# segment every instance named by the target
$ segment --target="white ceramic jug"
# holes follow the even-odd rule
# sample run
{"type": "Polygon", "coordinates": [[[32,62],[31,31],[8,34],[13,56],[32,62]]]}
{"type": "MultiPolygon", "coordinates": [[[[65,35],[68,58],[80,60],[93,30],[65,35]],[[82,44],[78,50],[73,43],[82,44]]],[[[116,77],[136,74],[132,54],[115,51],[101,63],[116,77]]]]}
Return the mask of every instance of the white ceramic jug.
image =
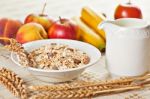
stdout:
{"type": "Polygon", "coordinates": [[[105,30],[106,34],[106,42],[107,40],[106,47],[106,65],[111,74],[122,76],[136,76],[141,75],[147,72],[150,66],[150,25],[149,25],[144,21],[142,19],[128,18],[123,18],[113,21],[106,21],[99,25],[99,28],[103,28],[105,30]]]}

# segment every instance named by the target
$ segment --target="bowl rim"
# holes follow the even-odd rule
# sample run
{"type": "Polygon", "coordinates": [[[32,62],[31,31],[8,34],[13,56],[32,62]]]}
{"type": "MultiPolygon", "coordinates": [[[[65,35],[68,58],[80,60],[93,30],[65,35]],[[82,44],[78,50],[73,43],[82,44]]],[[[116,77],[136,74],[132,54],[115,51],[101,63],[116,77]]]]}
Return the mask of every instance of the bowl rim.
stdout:
{"type": "MultiPolygon", "coordinates": [[[[53,70],[43,69],[31,67],[25,67],[28,69],[33,71],[44,72],[60,72],[58,73],[65,72],[74,71],[86,68],[95,64],[99,61],[102,56],[101,57],[101,53],[99,49],[92,45],[88,43],[80,41],[67,39],[46,39],[42,40],[39,40],[33,41],[23,44],[23,46],[27,45],[28,44],[35,43],[33,42],[47,41],[51,40],[56,41],[58,40],[63,41],[68,41],[80,43],[85,44],[88,46],[92,47],[96,52],[96,53],[100,54],[96,56],[100,56],[96,59],[98,60],[93,61],[93,62],[86,65],[75,68],[66,69],[62,70],[53,70]]],[[[18,56],[17,55],[15,52],[11,52],[11,60],[16,64],[20,66],[23,66],[17,61],[19,60],[15,60],[14,57],[14,56],[18,56]]]]}

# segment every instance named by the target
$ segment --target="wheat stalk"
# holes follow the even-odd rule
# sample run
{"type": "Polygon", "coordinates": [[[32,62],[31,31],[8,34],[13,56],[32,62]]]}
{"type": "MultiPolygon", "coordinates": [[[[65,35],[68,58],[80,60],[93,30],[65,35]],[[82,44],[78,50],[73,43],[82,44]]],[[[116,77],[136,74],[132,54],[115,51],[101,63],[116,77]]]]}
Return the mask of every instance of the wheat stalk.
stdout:
{"type": "Polygon", "coordinates": [[[27,88],[25,84],[24,83],[23,79],[22,79],[13,72],[5,68],[1,68],[3,69],[0,69],[0,74],[3,79],[2,78],[2,82],[6,82],[4,83],[3,83],[10,91],[14,93],[15,96],[19,96],[20,98],[25,99],[28,97],[27,88]],[[7,79],[7,83],[6,81],[7,79]],[[11,87],[10,85],[11,83],[11,87]],[[18,94],[15,94],[16,93],[18,94]]]}
{"type": "Polygon", "coordinates": [[[28,53],[26,51],[23,46],[14,39],[9,39],[10,43],[9,45],[5,45],[4,47],[9,50],[17,53],[19,57],[20,61],[21,59],[20,63],[21,65],[26,66],[30,66],[31,64],[31,63],[28,57],[28,53]]]}
{"type": "Polygon", "coordinates": [[[1,84],[2,84],[11,92],[16,96],[19,97],[19,91],[17,89],[10,80],[5,77],[1,75],[0,76],[0,80],[1,84]]]}
{"type": "Polygon", "coordinates": [[[0,38],[1,39],[7,40],[11,43],[9,45],[5,45],[4,47],[9,50],[11,51],[18,52],[24,52],[25,51],[21,44],[16,41],[15,39],[11,38],[0,38]]]}
{"type": "Polygon", "coordinates": [[[32,60],[30,56],[29,58],[29,55],[27,54],[29,54],[20,43],[18,43],[15,39],[11,38],[0,37],[1,40],[7,40],[11,43],[9,45],[5,45],[4,48],[8,49],[10,51],[16,52],[18,55],[20,60],[20,64],[24,66],[33,66],[34,62],[35,63],[33,59],[32,60]]]}
{"type": "Polygon", "coordinates": [[[113,93],[119,93],[125,91],[133,90],[138,89],[142,89],[144,87],[137,85],[129,85],[131,86],[126,86],[118,88],[110,89],[111,90],[107,90],[97,91],[93,93],[96,95],[102,94],[113,93]]]}
{"type": "Polygon", "coordinates": [[[92,92],[93,93],[91,90],[71,90],[69,91],[60,91],[50,92],[50,91],[38,93],[30,97],[29,99],[62,99],[73,98],[77,98],[77,99],[81,98],[85,97],[83,98],[93,96],[92,92]]]}
{"type": "Polygon", "coordinates": [[[80,84],[73,85],[71,84],[67,84],[53,85],[38,86],[29,86],[28,88],[32,91],[54,91],[69,90],[82,88],[86,88],[93,89],[91,88],[96,89],[101,89],[101,90],[105,89],[109,89],[115,87],[126,85],[129,85],[127,83],[121,84],[112,84],[114,85],[110,84],[97,84],[99,83],[95,84],[94,83],[92,84],[88,84],[88,83],[84,85],[80,84]]]}
{"type": "MultiPolygon", "coordinates": [[[[133,89],[137,88],[137,87],[136,85],[104,85],[106,86],[102,85],[100,86],[89,86],[79,87],[75,87],[71,89],[65,90],[66,89],[62,90],[64,89],[59,90],[59,89],[51,91],[47,91],[44,93],[34,95],[33,97],[38,97],[36,98],[32,98],[34,99],[43,98],[45,99],[45,97],[52,98],[52,99],[55,98],[66,98],[70,97],[71,98],[75,98],[80,97],[81,99],[81,95],[83,97],[94,96],[98,93],[97,92],[100,94],[106,94],[104,93],[115,91],[116,93],[118,89],[119,90],[120,89],[121,92],[121,89],[119,88],[122,88],[122,91],[126,90],[124,89],[128,90],[126,88],[130,89],[131,88],[135,88],[133,89]],[[86,91],[89,91],[93,93],[89,93],[86,91]]],[[[139,89],[140,87],[141,89],[141,86],[138,86],[139,89]]],[[[43,91],[39,90],[41,91],[39,92],[45,92],[43,91]]]]}
{"type": "Polygon", "coordinates": [[[72,98],[79,98],[90,97],[92,96],[110,93],[118,93],[124,91],[139,89],[149,86],[149,80],[146,80],[150,78],[149,74],[139,77],[131,77],[118,79],[112,80],[105,80],[107,81],[92,83],[94,82],[84,82],[83,84],[79,82],[80,83],[72,84],[73,83],[67,84],[52,85],[40,86],[29,86],[29,88],[30,90],[39,92],[32,95],[30,99],[53,99],[57,98],[60,99],[65,98],[63,99],[72,98]],[[139,83],[137,83],[137,81],[142,81],[139,83]]]}
{"type": "Polygon", "coordinates": [[[107,85],[110,89],[110,87],[116,86],[131,85],[132,83],[136,83],[136,81],[140,81],[144,80],[148,78],[150,78],[150,76],[148,73],[147,75],[139,77],[131,77],[118,79],[112,80],[108,80],[100,82],[95,82],[97,83],[93,82],[86,82],[82,83],[84,82],[80,83],[82,82],[75,83],[65,84],[53,85],[37,86],[38,85],[34,86],[29,86],[29,89],[32,91],[51,91],[66,90],[75,89],[85,87],[101,87],[103,90],[103,86],[105,88],[107,85]]]}
{"type": "Polygon", "coordinates": [[[58,91],[49,91],[37,93],[34,95],[29,98],[31,99],[68,99],[68,98],[70,99],[75,98],[80,99],[78,98],[93,97],[97,95],[100,95],[110,93],[119,92],[117,93],[124,91],[131,90],[140,89],[143,87],[139,86],[122,86],[124,87],[110,89],[98,90],[100,89],[96,90],[85,88],[83,88],[71,90],[69,90],[65,91],[67,90],[62,91],[64,90],[58,91]]]}
{"type": "Polygon", "coordinates": [[[115,86],[130,85],[134,82],[135,84],[135,81],[144,80],[148,78],[150,78],[150,75],[147,74],[147,75],[139,77],[121,78],[122,79],[109,80],[97,82],[83,82],[85,83],[81,82],[73,83],[65,84],[53,85],[37,86],[29,86],[29,89],[32,91],[54,91],[63,90],[67,90],[79,88],[86,87],[99,87],[97,86],[102,87],[107,86],[111,87],[115,86]]]}
{"type": "Polygon", "coordinates": [[[68,90],[73,88],[74,87],[81,87],[82,86],[94,84],[96,82],[87,82],[83,81],[80,81],[76,82],[68,83],[53,85],[38,85],[40,86],[36,85],[34,85],[36,86],[32,85],[27,88],[32,91],[53,91],[64,90],[68,90]]]}
{"type": "Polygon", "coordinates": [[[4,76],[11,80],[11,81],[15,81],[16,83],[23,84],[23,79],[21,79],[18,75],[11,71],[5,68],[1,68],[3,69],[0,69],[0,73],[4,76]]]}

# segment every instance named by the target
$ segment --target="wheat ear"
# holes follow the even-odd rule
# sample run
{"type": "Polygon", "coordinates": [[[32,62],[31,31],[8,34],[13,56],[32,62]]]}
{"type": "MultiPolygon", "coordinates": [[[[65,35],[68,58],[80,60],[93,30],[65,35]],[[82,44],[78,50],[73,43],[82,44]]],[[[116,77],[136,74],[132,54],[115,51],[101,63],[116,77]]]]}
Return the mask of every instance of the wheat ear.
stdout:
{"type": "Polygon", "coordinates": [[[8,49],[9,51],[16,52],[18,55],[20,60],[20,64],[24,66],[33,66],[35,62],[30,56],[29,58],[29,53],[26,51],[22,45],[23,44],[21,44],[15,40],[16,39],[10,38],[0,37],[1,40],[7,40],[11,43],[9,45],[5,45],[4,48],[8,49]]]}
{"type": "Polygon", "coordinates": [[[123,87],[118,88],[103,90],[98,90],[100,89],[96,90],[91,89],[93,88],[89,89],[83,88],[71,90],[63,91],[51,91],[41,92],[34,95],[29,98],[31,99],[66,99],[70,98],[68,99],[77,98],[79,99],[80,98],[93,97],[97,95],[100,95],[117,92],[118,93],[124,91],[131,90],[140,89],[143,87],[139,86],[125,86],[123,87]]]}
{"type": "Polygon", "coordinates": [[[97,82],[83,82],[69,83],[65,84],[51,85],[37,86],[38,85],[34,86],[29,86],[28,88],[32,91],[54,91],[63,90],[76,89],[74,88],[89,87],[101,86],[105,86],[109,85],[107,86],[112,85],[127,85],[131,84],[131,81],[126,79],[116,79],[114,80],[108,80],[97,82]]]}
{"type": "Polygon", "coordinates": [[[73,98],[79,99],[85,97],[83,98],[88,97],[89,97],[93,96],[93,92],[90,90],[80,90],[74,91],[76,90],[72,90],[68,91],[62,91],[48,92],[50,91],[38,93],[30,97],[29,99],[69,99],[67,98],[75,99],[73,98]]]}
{"type": "Polygon", "coordinates": [[[17,89],[10,80],[0,74],[0,80],[1,84],[3,84],[9,91],[13,93],[13,95],[17,96],[18,98],[19,96],[19,91],[17,89]]]}
{"type": "Polygon", "coordinates": [[[38,86],[30,86],[29,89],[32,90],[40,92],[38,93],[37,93],[32,96],[31,95],[31,99],[53,99],[57,98],[60,99],[65,98],[63,99],[72,98],[82,98],[89,97],[97,95],[101,95],[111,93],[118,93],[124,91],[139,89],[149,86],[149,81],[146,79],[150,79],[149,74],[147,74],[147,75],[139,77],[134,77],[124,78],[113,80],[109,80],[101,82],[93,83],[92,82],[88,83],[89,82],[82,84],[77,83],[76,86],[72,84],[64,84],[56,85],[38,86]],[[137,83],[135,82],[139,81],[142,83],[137,83]]]}
{"type": "MultiPolygon", "coordinates": [[[[14,87],[16,91],[17,94],[18,92],[17,96],[21,97],[22,99],[26,99],[28,97],[27,88],[25,84],[24,83],[23,79],[22,79],[13,72],[5,68],[1,68],[3,69],[0,69],[0,74],[4,79],[5,77],[5,81],[7,78],[7,82],[8,80],[10,84],[11,82],[12,87],[14,87]]],[[[9,86],[8,87],[6,82],[4,85],[8,88],[9,86]]],[[[12,92],[14,92],[13,90],[12,92]]]]}

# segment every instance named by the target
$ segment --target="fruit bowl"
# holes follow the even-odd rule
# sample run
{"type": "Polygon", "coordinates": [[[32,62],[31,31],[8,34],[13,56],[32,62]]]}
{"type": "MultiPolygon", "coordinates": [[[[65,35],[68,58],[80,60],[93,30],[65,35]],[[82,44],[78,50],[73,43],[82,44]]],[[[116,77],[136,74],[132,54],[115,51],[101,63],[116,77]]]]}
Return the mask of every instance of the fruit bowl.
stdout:
{"type": "MultiPolygon", "coordinates": [[[[48,40],[40,40],[34,41],[27,43],[23,44],[24,47],[26,51],[30,51],[29,52],[40,47],[44,45],[53,43],[60,44],[64,44],[70,46],[70,47],[78,49],[86,53],[87,53],[87,54],[90,58],[90,62],[86,65],[81,66],[76,68],[74,68],[63,70],[49,70],[41,69],[30,67],[26,67],[27,70],[34,76],[38,79],[46,82],[51,82],[55,83],[69,81],[73,79],[78,77],[86,68],[93,65],[98,62],[98,61],[101,57],[101,54],[99,50],[93,46],[87,43],[86,43],[79,41],[74,40],[60,39],[50,39],[48,40]]],[[[12,52],[11,54],[11,58],[13,62],[20,66],[22,65],[19,63],[19,59],[17,55],[17,54],[12,52]]]]}

